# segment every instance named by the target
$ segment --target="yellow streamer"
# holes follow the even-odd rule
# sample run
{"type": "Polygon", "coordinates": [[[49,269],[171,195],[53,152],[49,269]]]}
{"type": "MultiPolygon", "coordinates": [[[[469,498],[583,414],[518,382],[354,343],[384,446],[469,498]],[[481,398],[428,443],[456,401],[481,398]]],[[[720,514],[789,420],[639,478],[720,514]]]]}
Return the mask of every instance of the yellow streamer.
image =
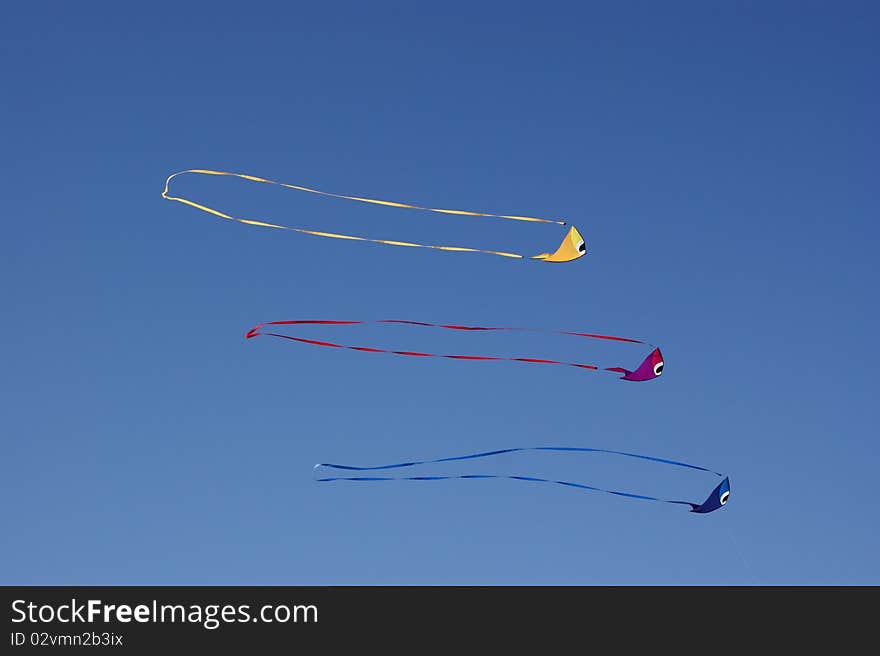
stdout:
{"type": "MultiPolygon", "coordinates": [[[[167,177],[162,195],[164,199],[182,203],[218,217],[244,224],[290,231],[322,237],[360,241],[397,246],[424,248],[447,251],[481,253],[510,258],[526,259],[524,255],[499,251],[477,249],[467,247],[430,245],[399,241],[378,239],[303,229],[232,216],[220,211],[185,198],[170,195],[169,190],[171,180],[177,176],[188,173],[204,175],[229,176],[260,183],[268,184],[329,197],[392,207],[455,215],[494,218],[539,223],[548,223],[565,226],[567,222],[540,218],[515,215],[503,215],[471,211],[424,207],[405,203],[331,193],[302,186],[279,182],[247,174],[201,169],[191,169],[174,173],[167,177]]],[[[529,259],[550,262],[568,262],[582,257],[586,252],[584,241],[577,229],[572,225],[560,246],[554,253],[542,253],[529,259]]]]}

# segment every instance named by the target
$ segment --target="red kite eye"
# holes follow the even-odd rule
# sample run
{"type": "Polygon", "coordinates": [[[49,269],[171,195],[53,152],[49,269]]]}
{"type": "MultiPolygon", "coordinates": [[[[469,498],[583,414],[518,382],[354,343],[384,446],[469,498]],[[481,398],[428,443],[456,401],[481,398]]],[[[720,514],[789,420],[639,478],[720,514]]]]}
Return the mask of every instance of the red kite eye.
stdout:
{"type": "Polygon", "coordinates": [[[654,369],[653,369],[655,376],[659,377],[662,373],[664,367],[664,363],[665,362],[661,361],[654,365],[654,369]]]}

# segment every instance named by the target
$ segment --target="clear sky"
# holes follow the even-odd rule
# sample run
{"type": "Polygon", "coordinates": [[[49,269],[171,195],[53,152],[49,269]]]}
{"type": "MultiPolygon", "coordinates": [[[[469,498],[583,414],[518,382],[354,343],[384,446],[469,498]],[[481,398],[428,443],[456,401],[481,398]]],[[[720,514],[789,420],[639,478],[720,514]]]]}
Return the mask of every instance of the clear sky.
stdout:
{"type": "MultiPolygon", "coordinates": [[[[3,342],[0,579],[7,584],[301,584],[880,583],[875,481],[878,464],[876,341],[878,330],[878,6],[872,2],[188,3],[15,3],[6,8],[0,25],[3,342]],[[186,167],[242,171],[334,191],[440,206],[564,218],[580,227],[591,252],[576,264],[554,265],[320,239],[224,222],[159,197],[165,176],[186,167]],[[333,351],[265,338],[245,341],[244,332],[259,321],[297,318],[400,319],[582,330],[643,338],[662,347],[667,364],[661,380],[636,384],[568,368],[415,359],[333,351]],[[530,445],[597,446],[685,460],[730,474],[732,494],[726,509],[701,517],[681,508],[513,481],[352,484],[315,484],[311,469],[317,461],[370,464],[530,445]]],[[[177,191],[254,218],[373,236],[538,251],[556,245],[561,229],[368,207],[230,180],[181,179],[177,191]]],[[[644,351],[531,335],[501,338],[398,329],[348,328],[307,334],[344,342],[569,358],[636,365],[644,351]]],[[[590,457],[559,465],[569,475],[650,494],[680,489],[699,502],[718,480],[590,457]]],[[[528,474],[536,464],[525,456],[507,464],[528,474]]]]}

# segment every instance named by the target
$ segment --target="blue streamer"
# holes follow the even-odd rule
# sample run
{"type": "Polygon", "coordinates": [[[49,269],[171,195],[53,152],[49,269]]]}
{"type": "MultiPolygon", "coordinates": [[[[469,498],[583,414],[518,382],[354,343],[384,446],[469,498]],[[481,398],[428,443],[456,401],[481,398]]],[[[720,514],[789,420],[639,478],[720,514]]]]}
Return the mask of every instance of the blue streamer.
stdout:
{"type": "MultiPolygon", "coordinates": [[[[401,480],[422,481],[493,479],[504,479],[551,484],[604,493],[628,498],[672,504],[690,506],[692,512],[704,514],[711,512],[725,505],[730,493],[729,480],[726,476],[703,503],[699,504],[687,501],[673,500],[598,487],[580,483],[520,475],[468,474],[462,475],[384,476],[333,476],[318,478],[316,482],[351,481],[368,482],[401,480]]],[[[645,460],[706,472],[722,477],[721,473],[699,466],[674,460],[626,452],[598,448],[580,447],[525,447],[502,449],[465,455],[426,460],[419,460],[372,466],[356,466],[328,463],[319,463],[314,466],[315,471],[322,467],[330,469],[352,472],[382,471],[407,468],[415,466],[485,458],[505,454],[530,451],[604,453],[645,460]]]]}

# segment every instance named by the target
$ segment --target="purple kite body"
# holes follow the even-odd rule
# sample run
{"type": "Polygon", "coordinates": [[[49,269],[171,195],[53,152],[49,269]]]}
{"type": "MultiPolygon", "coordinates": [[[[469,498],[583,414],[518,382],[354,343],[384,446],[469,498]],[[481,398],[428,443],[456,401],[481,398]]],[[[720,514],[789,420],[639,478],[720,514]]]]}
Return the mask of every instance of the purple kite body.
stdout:
{"type": "Polygon", "coordinates": [[[627,370],[619,367],[609,368],[607,370],[623,373],[622,380],[633,381],[637,382],[651,380],[659,377],[662,373],[664,365],[663,357],[658,346],[648,355],[638,368],[634,371],[627,370]]]}

